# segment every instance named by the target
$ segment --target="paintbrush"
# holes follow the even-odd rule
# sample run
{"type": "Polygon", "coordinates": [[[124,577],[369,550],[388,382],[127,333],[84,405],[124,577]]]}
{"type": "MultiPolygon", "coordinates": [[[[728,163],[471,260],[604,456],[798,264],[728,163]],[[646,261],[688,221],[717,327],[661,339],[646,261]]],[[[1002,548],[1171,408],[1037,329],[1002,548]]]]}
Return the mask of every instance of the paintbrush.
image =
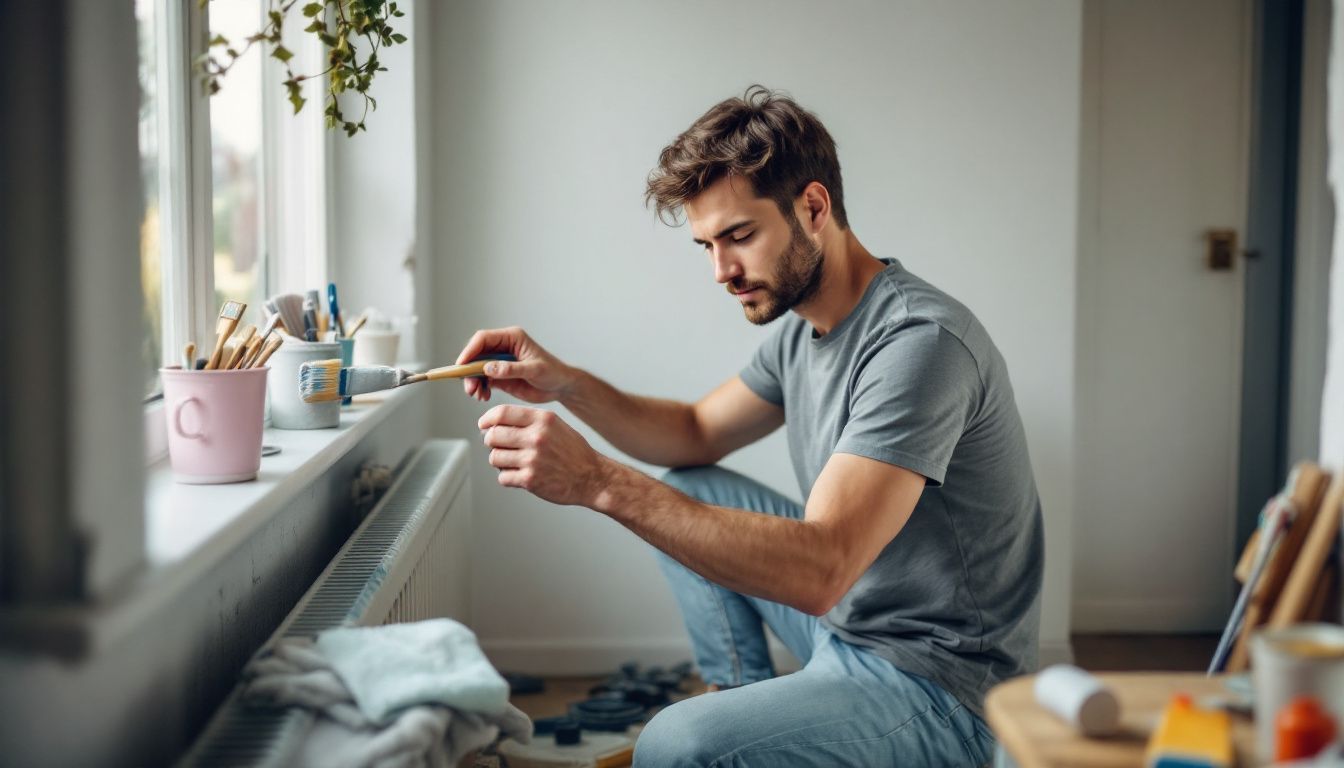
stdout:
{"type": "Polygon", "coordinates": [[[305,362],[301,365],[299,373],[301,398],[306,402],[323,402],[390,389],[418,382],[452,378],[483,377],[486,363],[492,361],[517,361],[511,354],[484,355],[469,363],[432,369],[423,373],[416,373],[389,366],[365,366],[342,368],[340,359],[305,362]]]}
{"type": "Polygon", "coordinates": [[[254,348],[239,364],[238,368],[249,368],[260,355],[271,335],[278,327],[283,328],[283,318],[277,313],[271,315],[263,329],[254,341],[254,348]]]}
{"type": "Polygon", "coordinates": [[[277,336],[266,343],[256,358],[249,367],[254,368],[262,368],[273,354],[283,344],[283,339],[277,336]]]}
{"type": "Polygon", "coordinates": [[[293,293],[274,295],[267,304],[274,306],[276,313],[280,315],[285,332],[302,339],[304,327],[302,309],[303,297],[293,293]]]}
{"type": "Polygon", "coordinates": [[[350,328],[347,338],[353,338],[358,331],[362,328],[368,319],[368,315],[364,314],[357,318],[354,324],[350,328]]]}
{"type": "Polygon", "coordinates": [[[234,341],[235,345],[232,354],[224,358],[225,362],[221,367],[226,370],[230,370],[238,367],[244,355],[249,349],[249,345],[256,334],[256,325],[248,325],[234,341]]]}
{"type": "Polygon", "coordinates": [[[334,325],[337,331],[337,339],[346,337],[345,327],[339,307],[337,295],[337,285],[333,282],[328,284],[328,299],[331,321],[334,325]]]}
{"type": "Polygon", "coordinates": [[[223,351],[226,343],[236,328],[241,317],[245,311],[247,305],[240,302],[230,300],[225,302],[222,307],[217,324],[217,340],[213,351],[206,365],[206,370],[212,370],[219,367],[223,351]]]}

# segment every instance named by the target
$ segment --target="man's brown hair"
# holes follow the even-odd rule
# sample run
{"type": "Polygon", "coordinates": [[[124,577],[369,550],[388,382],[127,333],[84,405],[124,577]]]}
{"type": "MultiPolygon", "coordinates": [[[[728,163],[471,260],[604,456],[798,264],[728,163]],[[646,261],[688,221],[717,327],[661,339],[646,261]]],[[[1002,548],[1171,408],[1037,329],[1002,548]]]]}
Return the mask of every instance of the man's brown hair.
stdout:
{"type": "Polygon", "coordinates": [[[658,166],[649,175],[645,204],[652,202],[660,219],[675,224],[677,213],[686,202],[726,175],[737,175],[751,182],[757,195],[772,199],[787,218],[791,216],[793,202],[810,182],[820,182],[830,194],[833,220],[843,229],[848,228],[844,205],[840,167],[833,139],[818,118],[787,96],[759,85],[751,85],[741,97],[730,98],[714,106],[660,152],[658,166]]]}

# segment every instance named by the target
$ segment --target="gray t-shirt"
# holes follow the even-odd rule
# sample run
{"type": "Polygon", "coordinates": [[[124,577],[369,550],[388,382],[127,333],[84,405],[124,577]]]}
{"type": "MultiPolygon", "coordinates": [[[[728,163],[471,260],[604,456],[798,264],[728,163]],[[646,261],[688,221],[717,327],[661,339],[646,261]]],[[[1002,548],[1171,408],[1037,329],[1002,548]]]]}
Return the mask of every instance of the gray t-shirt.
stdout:
{"type": "Polygon", "coordinates": [[[787,436],[793,465],[804,499],[833,453],[858,455],[912,470],[928,479],[910,520],[823,621],[843,640],[869,648],[903,670],[934,681],[975,712],[983,714],[983,696],[992,685],[1035,668],[1044,552],[1042,517],[1024,433],[1005,364],[984,328],[966,307],[889,259],[888,267],[872,280],[855,310],[829,333],[817,339],[806,321],[790,312],[762,345],[740,377],[760,397],[785,409],[787,436]]]}

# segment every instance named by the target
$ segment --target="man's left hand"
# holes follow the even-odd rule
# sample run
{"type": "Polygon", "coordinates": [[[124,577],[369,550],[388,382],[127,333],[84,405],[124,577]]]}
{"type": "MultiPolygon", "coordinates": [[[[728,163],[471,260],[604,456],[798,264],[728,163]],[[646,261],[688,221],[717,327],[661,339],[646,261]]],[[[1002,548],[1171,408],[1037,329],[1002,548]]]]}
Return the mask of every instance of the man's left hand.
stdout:
{"type": "Polygon", "coordinates": [[[590,505],[602,486],[605,461],[576,431],[551,411],[516,405],[499,405],[486,412],[478,422],[486,446],[490,448],[489,463],[500,470],[497,480],[501,486],[522,488],[547,501],[563,505],[590,505]]]}

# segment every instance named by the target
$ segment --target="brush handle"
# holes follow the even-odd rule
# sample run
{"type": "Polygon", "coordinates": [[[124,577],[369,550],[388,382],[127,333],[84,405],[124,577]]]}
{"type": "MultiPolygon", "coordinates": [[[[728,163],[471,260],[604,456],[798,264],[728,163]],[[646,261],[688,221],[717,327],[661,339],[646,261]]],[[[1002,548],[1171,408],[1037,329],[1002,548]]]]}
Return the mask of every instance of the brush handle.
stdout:
{"type": "Polygon", "coordinates": [[[234,350],[227,360],[221,367],[226,370],[231,370],[238,367],[243,357],[256,333],[256,329],[255,325],[249,325],[241,332],[235,342],[234,350]]]}
{"type": "Polygon", "coordinates": [[[277,337],[270,340],[263,349],[256,359],[251,365],[252,368],[262,368],[277,349],[281,346],[283,342],[281,338],[277,337]]]}
{"type": "Polygon", "coordinates": [[[423,378],[418,380],[434,380],[471,377],[483,375],[485,366],[488,361],[480,360],[464,364],[442,367],[429,370],[422,374],[423,378]]]}
{"type": "Polygon", "coordinates": [[[351,327],[347,336],[347,338],[353,338],[358,331],[363,327],[368,318],[368,315],[361,315],[351,327]]]}
{"type": "Polygon", "coordinates": [[[470,377],[475,376],[484,376],[484,368],[487,363],[493,361],[502,361],[513,362],[517,360],[514,356],[506,354],[488,354],[468,363],[431,369],[423,373],[408,378],[406,383],[412,383],[420,381],[470,377]]]}

